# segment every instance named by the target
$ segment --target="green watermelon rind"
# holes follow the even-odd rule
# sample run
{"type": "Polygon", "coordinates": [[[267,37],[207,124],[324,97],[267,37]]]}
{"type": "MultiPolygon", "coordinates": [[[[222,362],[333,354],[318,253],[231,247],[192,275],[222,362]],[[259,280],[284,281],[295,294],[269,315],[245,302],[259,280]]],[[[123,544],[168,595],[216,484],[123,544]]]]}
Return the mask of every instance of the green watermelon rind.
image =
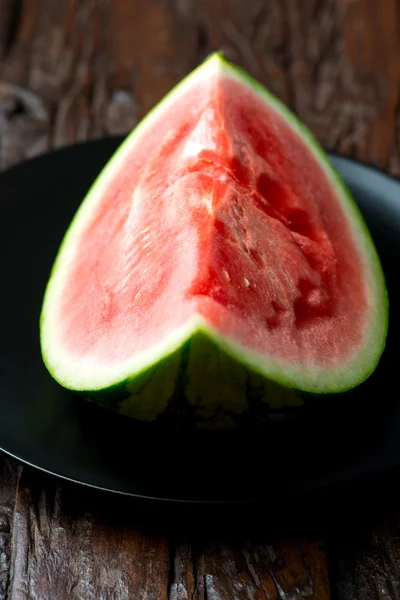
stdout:
{"type": "Polygon", "coordinates": [[[154,372],[158,365],[181,351],[183,347],[197,339],[215,346],[240,366],[248,369],[249,373],[259,374],[268,382],[274,382],[287,388],[313,394],[329,394],[343,392],[356,386],[369,377],[376,367],[384,348],[388,325],[388,300],[384,278],[379,259],[366,225],[355,203],[343,182],[331,165],[323,150],[310,132],[287,107],[249,75],[227,61],[221,53],[215,53],[174,88],[138,125],[122,144],[95,181],[71,223],[64,237],[54,264],[45,293],[40,321],[42,357],[49,371],[64,387],[77,391],[87,392],[93,398],[121,398],[126,392],[127,387],[145,374],[154,372]],[[208,76],[215,69],[220,69],[227,76],[237,79],[267,101],[305,140],[336,189],[348,216],[363,256],[368,277],[372,322],[366,333],[363,346],[355,351],[353,357],[336,367],[310,366],[298,365],[258,354],[227,339],[208,326],[206,322],[197,316],[156,347],[145,353],[141,360],[129,361],[108,371],[104,365],[93,364],[82,372],[79,357],[56,356],[57,340],[53,338],[56,325],[51,315],[51,305],[62,288],[62,275],[68,262],[73,260],[73,242],[82,231],[104,185],[111,180],[122,164],[127,150],[136,143],[162,109],[174,101],[177,94],[190,87],[195,78],[208,76]],[[71,364],[66,369],[67,357],[71,364]]]}

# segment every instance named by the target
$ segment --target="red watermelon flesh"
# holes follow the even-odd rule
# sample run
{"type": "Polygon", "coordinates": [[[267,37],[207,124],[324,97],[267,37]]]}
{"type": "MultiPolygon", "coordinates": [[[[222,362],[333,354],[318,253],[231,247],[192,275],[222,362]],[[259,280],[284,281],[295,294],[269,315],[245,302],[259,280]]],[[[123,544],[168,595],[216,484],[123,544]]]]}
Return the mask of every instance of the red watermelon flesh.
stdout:
{"type": "Polygon", "coordinates": [[[106,187],[101,203],[77,243],[75,263],[69,273],[60,309],[62,315],[62,338],[66,347],[83,355],[89,352],[101,362],[121,361],[152,345],[197,313],[223,334],[252,349],[281,358],[330,364],[342,359],[361,341],[366,324],[367,288],[360,257],[342,207],[338,203],[329,179],[305,143],[274,110],[252,92],[228,77],[215,74],[205,83],[200,81],[153,123],[153,129],[128,155],[115,179],[106,187]]]}
{"type": "Polygon", "coordinates": [[[72,224],[60,250],[46,294],[42,316],[42,350],[47,365],[58,381],[73,389],[103,389],[130,380],[182,346],[201,330],[229,355],[273,381],[308,391],[337,391],[354,386],[372,373],[382,351],[387,327],[387,301],[383,277],[375,249],[357,209],[317,144],[290,112],[251,79],[215,55],[172,92],[130,136],[101,175],[72,224]]]}

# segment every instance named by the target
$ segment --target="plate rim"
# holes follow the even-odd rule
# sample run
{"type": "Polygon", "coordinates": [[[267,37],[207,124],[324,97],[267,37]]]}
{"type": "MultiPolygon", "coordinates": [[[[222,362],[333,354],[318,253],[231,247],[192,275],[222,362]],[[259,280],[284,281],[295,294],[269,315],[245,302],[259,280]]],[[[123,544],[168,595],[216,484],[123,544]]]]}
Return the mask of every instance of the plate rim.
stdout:
{"type": "MultiPolygon", "coordinates": [[[[96,484],[55,471],[34,463],[16,453],[5,448],[1,443],[0,450],[2,454],[35,471],[50,477],[89,489],[122,497],[170,504],[173,503],[197,505],[201,504],[214,505],[228,504],[237,505],[250,504],[263,502],[267,499],[264,494],[257,498],[237,499],[233,498],[211,499],[197,499],[149,495],[126,491],[96,484]]],[[[57,148],[49,149],[38,155],[27,158],[15,164],[10,165],[0,171],[0,180],[27,166],[43,161],[54,155],[61,155],[74,149],[88,147],[107,142],[116,144],[115,152],[127,135],[112,135],[80,141],[57,148]]],[[[295,485],[287,487],[291,493],[302,495],[312,492],[312,493],[328,489],[332,490],[354,484],[366,478],[373,477],[383,472],[391,472],[399,466],[394,460],[394,464],[381,469],[376,467],[366,474],[362,473],[355,476],[350,474],[341,481],[337,481],[326,484],[316,485],[308,482],[304,485],[302,490],[298,490],[295,485]]],[[[400,177],[380,168],[376,165],[359,159],[353,156],[342,154],[334,150],[323,148],[329,159],[336,158],[363,168],[400,186],[400,177]]],[[[400,193],[398,198],[393,200],[400,205],[400,193]]],[[[336,166],[332,165],[336,172],[336,166]]]]}

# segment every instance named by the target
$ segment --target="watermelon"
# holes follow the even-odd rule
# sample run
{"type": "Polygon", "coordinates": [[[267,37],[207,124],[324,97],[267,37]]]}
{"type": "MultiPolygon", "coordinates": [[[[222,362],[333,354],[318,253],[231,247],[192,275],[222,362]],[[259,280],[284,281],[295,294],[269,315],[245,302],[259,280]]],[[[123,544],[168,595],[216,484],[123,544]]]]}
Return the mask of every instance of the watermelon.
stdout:
{"type": "Polygon", "coordinates": [[[180,83],[138,125],[107,164],[82,203],[63,240],[46,289],[40,322],[42,355],[49,372],[63,386],[128,416],[147,421],[177,419],[203,427],[228,427],[259,419],[273,420],[298,411],[308,397],[341,393],[360,384],[374,371],[384,347],[388,323],[388,301],[381,266],[369,232],[352,198],[312,135],[286,107],[246,73],[229,63],[221,53],[215,53],[180,83]]]}

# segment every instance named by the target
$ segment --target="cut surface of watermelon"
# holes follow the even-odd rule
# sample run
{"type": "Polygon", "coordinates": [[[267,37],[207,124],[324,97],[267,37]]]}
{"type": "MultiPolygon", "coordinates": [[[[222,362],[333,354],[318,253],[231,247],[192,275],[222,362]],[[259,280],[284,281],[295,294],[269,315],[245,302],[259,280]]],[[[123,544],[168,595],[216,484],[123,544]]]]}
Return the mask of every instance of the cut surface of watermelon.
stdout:
{"type": "Polygon", "coordinates": [[[100,175],[81,206],[62,243],[46,290],[41,319],[41,341],[44,360],[53,376],[68,389],[93,392],[121,386],[130,393],[117,404],[122,412],[149,419],[163,411],[179,389],[190,405],[212,413],[217,406],[245,412],[249,373],[268,387],[268,401],[273,406],[271,387],[285,388],[286,405],[299,403],[292,389],[315,393],[333,393],[349,389],[364,380],[375,368],[383,349],[387,329],[388,307],[383,275],[373,243],[355,204],[311,135],[279,101],[243,72],[229,64],[220,54],[214,54],[171,92],[133,131],[100,175]]]}

